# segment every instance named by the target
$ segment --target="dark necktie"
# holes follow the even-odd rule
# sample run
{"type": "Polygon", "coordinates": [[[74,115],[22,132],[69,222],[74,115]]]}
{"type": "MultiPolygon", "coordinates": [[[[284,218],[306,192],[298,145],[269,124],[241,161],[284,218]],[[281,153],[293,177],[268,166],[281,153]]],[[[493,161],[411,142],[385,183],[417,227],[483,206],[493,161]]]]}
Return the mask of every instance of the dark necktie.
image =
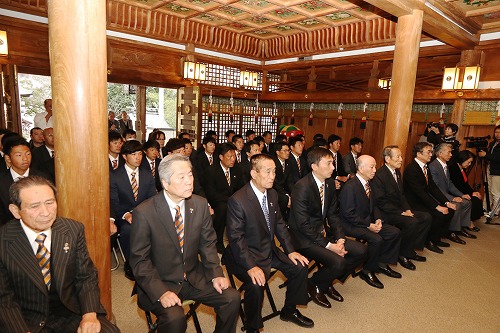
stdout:
{"type": "Polygon", "coordinates": [[[51,284],[50,261],[50,253],[46,247],[44,246],[44,242],[47,236],[43,232],[37,236],[35,241],[38,243],[38,247],[36,255],[43,277],[45,283],[48,289],[50,289],[51,284]]]}
{"type": "Polygon", "coordinates": [[[112,162],[112,166],[113,170],[116,170],[118,167],[118,162],[117,160],[113,160],[112,162]]]}
{"type": "Polygon", "coordinates": [[[300,158],[300,157],[296,159],[297,164],[298,168],[299,175],[302,175],[301,171],[300,158]]]}

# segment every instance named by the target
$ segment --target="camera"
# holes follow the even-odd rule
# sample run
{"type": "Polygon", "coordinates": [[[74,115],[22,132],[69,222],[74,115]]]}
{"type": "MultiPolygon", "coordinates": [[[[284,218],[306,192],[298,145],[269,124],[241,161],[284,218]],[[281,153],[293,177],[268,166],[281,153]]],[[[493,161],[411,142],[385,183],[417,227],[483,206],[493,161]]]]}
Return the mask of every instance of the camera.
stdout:
{"type": "Polygon", "coordinates": [[[467,140],[466,145],[467,148],[475,148],[478,150],[486,149],[488,146],[488,141],[491,137],[489,134],[488,136],[480,137],[466,137],[463,139],[467,140]]]}
{"type": "Polygon", "coordinates": [[[439,122],[432,122],[427,124],[427,128],[435,127],[439,127],[440,123],[439,125],[439,122]]]}

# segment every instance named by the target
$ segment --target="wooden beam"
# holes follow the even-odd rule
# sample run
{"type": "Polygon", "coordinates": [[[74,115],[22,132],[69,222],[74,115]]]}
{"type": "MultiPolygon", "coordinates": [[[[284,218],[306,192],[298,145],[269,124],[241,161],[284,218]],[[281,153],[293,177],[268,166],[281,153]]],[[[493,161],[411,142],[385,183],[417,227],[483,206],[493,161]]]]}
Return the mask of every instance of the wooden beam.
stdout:
{"type": "Polygon", "coordinates": [[[365,2],[369,3],[380,9],[381,9],[390,14],[398,17],[411,14],[414,9],[423,9],[423,2],[416,0],[389,0],[391,1],[383,0],[365,0],[365,2]]]}

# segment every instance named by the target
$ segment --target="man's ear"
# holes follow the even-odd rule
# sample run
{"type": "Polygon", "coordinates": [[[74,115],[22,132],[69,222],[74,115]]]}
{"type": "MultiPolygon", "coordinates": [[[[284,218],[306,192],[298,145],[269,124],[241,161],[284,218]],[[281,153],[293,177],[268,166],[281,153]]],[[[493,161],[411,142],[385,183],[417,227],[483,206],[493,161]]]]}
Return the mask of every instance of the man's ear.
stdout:
{"type": "Polygon", "coordinates": [[[10,165],[8,166],[12,165],[11,160],[9,155],[5,154],[4,155],[4,159],[7,165],[10,165]]]}
{"type": "Polygon", "coordinates": [[[19,213],[20,209],[20,208],[13,204],[9,204],[9,209],[10,211],[16,219],[21,219],[21,217],[19,213]]]}

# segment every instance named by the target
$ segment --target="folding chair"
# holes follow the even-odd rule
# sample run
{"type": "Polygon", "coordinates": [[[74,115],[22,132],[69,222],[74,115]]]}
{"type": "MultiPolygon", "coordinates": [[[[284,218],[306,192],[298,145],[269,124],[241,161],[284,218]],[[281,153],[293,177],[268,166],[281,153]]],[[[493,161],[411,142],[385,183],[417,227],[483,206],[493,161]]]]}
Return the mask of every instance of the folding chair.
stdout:
{"type": "MultiPolygon", "coordinates": [[[[189,307],[189,311],[185,314],[186,320],[190,320],[188,319],[192,316],[195,327],[197,333],[202,333],[202,330],[197,316],[196,311],[200,303],[193,300],[185,300],[182,304],[183,307],[189,307]]],[[[144,311],[148,327],[148,333],[155,333],[157,329],[157,325],[156,321],[154,321],[150,312],[148,311],[144,311]]]]}

